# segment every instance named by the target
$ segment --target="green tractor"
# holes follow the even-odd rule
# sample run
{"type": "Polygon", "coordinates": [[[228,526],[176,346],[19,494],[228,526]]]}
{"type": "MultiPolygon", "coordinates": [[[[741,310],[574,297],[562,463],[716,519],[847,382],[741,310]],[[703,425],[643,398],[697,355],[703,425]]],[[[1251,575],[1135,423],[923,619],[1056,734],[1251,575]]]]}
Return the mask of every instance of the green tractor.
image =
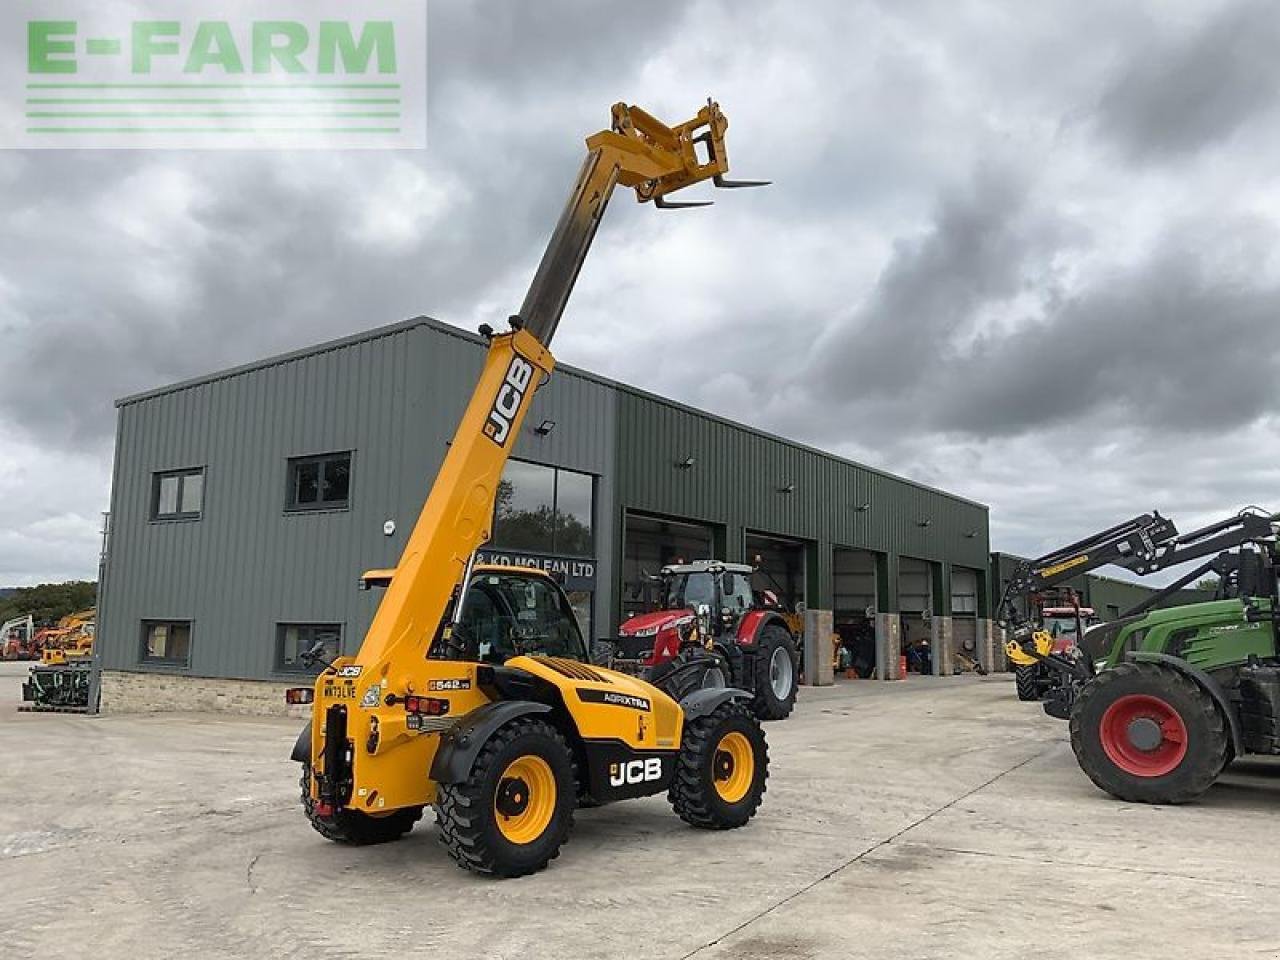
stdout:
{"type": "Polygon", "coordinates": [[[1209,788],[1230,760],[1245,754],[1280,755],[1280,661],[1277,657],[1276,597],[1269,596],[1207,602],[1155,611],[1124,622],[1104,634],[1113,638],[1096,675],[1080,687],[1070,714],[1071,744],[1081,768],[1098,787],[1123,800],[1152,803],[1177,803],[1192,800],[1209,788]]]}
{"type": "MultiPolygon", "coordinates": [[[[1168,804],[1191,801],[1208,789],[1231,760],[1245,755],[1280,755],[1280,600],[1276,591],[1280,565],[1275,514],[1246,513],[1168,544],[1164,560],[1176,560],[1191,541],[1223,544],[1229,539],[1249,541],[1234,552],[1224,552],[1162,592],[1168,594],[1193,577],[1212,571],[1220,574],[1222,599],[1160,609],[1148,609],[1087,630],[1078,657],[1039,654],[1029,637],[1020,650],[1057,671],[1060,681],[1045,702],[1046,713],[1069,720],[1072,749],[1082,770],[1103,790],[1125,801],[1168,804]]],[[[1159,556],[1132,567],[1139,573],[1159,566],[1159,556]]]]}

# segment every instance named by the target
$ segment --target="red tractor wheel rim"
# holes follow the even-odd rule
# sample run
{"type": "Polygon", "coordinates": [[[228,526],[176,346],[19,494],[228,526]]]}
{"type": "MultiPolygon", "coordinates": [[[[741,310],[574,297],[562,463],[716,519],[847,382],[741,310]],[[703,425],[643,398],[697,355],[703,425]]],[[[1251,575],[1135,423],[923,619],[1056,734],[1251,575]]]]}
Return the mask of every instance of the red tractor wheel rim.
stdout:
{"type": "Polygon", "coordinates": [[[1149,695],[1131,694],[1118,699],[1108,707],[1101,720],[1100,737],[1104,752],[1117,767],[1134,776],[1150,778],[1164,776],[1177,768],[1185,757],[1188,749],[1186,725],[1176,710],[1161,698],[1149,695]]]}

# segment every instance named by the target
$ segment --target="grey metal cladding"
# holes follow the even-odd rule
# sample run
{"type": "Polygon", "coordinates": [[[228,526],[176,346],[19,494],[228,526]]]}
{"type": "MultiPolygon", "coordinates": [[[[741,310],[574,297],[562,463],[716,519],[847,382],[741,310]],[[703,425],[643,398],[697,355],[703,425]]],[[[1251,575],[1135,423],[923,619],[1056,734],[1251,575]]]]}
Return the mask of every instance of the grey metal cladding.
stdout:
{"type": "Polygon", "coordinates": [[[623,506],[844,546],[863,548],[986,569],[989,512],[986,506],[724,420],[626,387],[619,394],[619,451],[617,498],[623,506]],[[690,455],[697,460],[691,469],[676,469],[676,463],[690,455]],[[782,492],[793,483],[795,492],[782,492]],[[871,504],[864,512],[856,507],[871,504]]]}
{"type": "MultiPolygon", "coordinates": [[[[484,361],[479,339],[422,318],[127,399],[119,403],[117,457],[112,500],[112,533],[105,570],[99,649],[105,669],[138,669],[142,619],[193,620],[190,673],[206,676],[252,678],[273,677],[276,622],[337,622],[344,626],[344,651],[357,649],[380,595],[356,590],[357,578],[365,569],[394,566],[420,509],[484,361]],[[284,511],[288,457],[352,450],[352,484],[349,509],[291,514],[284,511]],[[199,521],[151,522],[149,516],[153,472],[198,466],[206,470],[203,515],[199,521]],[[387,519],[397,522],[394,536],[383,535],[387,519]]],[[[525,429],[514,455],[599,475],[607,473],[614,459],[612,391],[598,381],[558,372],[536,396],[530,423],[556,419],[559,428],[542,438],[525,429]]],[[[600,524],[602,557],[613,548],[607,523],[600,524]]]]}

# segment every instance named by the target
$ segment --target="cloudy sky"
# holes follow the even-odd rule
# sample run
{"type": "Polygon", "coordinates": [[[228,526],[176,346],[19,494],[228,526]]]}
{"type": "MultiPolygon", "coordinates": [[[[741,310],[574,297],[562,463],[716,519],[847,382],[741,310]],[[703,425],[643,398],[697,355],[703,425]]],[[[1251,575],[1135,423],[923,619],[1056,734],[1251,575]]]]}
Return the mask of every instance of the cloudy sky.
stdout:
{"type": "Polygon", "coordinates": [[[718,195],[716,208],[664,214],[617,196],[559,331],[559,359],[991,504],[993,547],[1032,554],[1152,507],[1189,526],[1256,502],[1280,510],[1280,357],[1280,7],[1270,2],[1072,2],[692,0],[643,4],[593,0],[430,0],[428,149],[421,152],[0,152],[0,585],[95,574],[99,512],[107,508],[116,397],[423,312],[462,327],[500,321],[517,307],[579,161],[583,135],[607,125],[609,104],[627,99],[674,123],[714,94],[731,120],[729,145],[735,176],[772,178],[771,189],[718,195]]]}

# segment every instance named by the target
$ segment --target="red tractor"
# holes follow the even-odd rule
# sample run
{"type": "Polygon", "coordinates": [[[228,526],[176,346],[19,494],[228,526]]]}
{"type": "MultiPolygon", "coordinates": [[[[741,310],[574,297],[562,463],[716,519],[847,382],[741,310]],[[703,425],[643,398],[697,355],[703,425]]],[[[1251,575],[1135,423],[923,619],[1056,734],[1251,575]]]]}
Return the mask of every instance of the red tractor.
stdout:
{"type": "Polygon", "coordinates": [[[792,627],[796,619],[769,591],[752,592],[752,566],[718,561],[699,561],[665,566],[656,580],[661,587],[657,609],[625,620],[615,641],[598,643],[595,655],[600,664],[642,677],[680,697],[696,687],[734,686],[755,694],[751,709],[762,720],[784,719],[792,712],[797,693],[799,670],[798,641],[792,627]]]}
{"type": "MultiPolygon", "coordinates": [[[[1073,588],[1051,588],[1032,595],[1030,603],[1038,629],[1047,633],[1051,639],[1051,653],[1074,658],[1085,632],[1099,622],[1092,607],[1081,606],[1079,594],[1073,588]]],[[[1015,665],[1016,690],[1019,699],[1025,701],[1040,701],[1055,684],[1055,671],[1040,662],[1029,666],[1015,665]]]]}

